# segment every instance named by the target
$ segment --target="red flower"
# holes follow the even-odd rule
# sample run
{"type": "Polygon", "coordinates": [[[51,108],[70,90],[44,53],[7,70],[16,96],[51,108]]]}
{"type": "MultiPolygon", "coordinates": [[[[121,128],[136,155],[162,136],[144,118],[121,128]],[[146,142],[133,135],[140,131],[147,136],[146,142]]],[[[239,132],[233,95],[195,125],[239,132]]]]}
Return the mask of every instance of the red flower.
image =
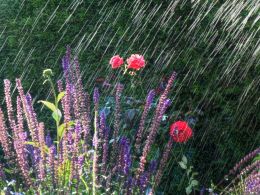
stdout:
{"type": "Polygon", "coordinates": [[[110,60],[110,63],[113,69],[119,68],[123,63],[124,63],[123,58],[122,59],[119,55],[115,55],[117,56],[113,56],[110,60]]]}
{"type": "Polygon", "coordinates": [[[139,69],[144,67],[145,65],[145,61],[143,56],[138,54],[132,54],[130,58],[127,59],[128,68],[135,69],[135,70],[139,70],[139,69]]]}
{"type": "Polygon", "coordinates": [[[185,142],[189,141],[188,140],[192,135],[192,130],[185,121],[178,121],[174,123],[170,126],[170,134],[175,142],[181,142],[179,143],[185,142]]]}

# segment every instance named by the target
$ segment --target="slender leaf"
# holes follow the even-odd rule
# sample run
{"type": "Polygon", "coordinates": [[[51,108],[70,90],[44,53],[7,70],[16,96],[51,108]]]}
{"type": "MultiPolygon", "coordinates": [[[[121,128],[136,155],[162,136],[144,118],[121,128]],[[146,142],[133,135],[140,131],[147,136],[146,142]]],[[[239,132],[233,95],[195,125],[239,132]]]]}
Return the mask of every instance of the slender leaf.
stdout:
{"type": "Polygon", "coordinates": [[[60,110],[58,109],[56,109],[52,114],[52,116],[57,123],[59,123],[61,119],[62,115],[60,110]]]}
{"type": "Polygon", "coordinates": [[[68,124],[64,123],[59,126],[58,129],[58,134],[60,140],[63,136],[64,132],[66,129],[67,128],[68,128],[75,124],[73,121],[70,121],[68,124]]]}
{"type": "Polygon", "coordinates": [[[65,91],[63,91],[59,93],[57,97],[57,104],[65,95],[65,91]]]}
{"type": "Polygon", "coordinates": [[[47,107],[54,112],[58,109],[56,107],[53,103],[46,101],[41,100],[37,102],[43,103],[46,107],[47,107]]]}

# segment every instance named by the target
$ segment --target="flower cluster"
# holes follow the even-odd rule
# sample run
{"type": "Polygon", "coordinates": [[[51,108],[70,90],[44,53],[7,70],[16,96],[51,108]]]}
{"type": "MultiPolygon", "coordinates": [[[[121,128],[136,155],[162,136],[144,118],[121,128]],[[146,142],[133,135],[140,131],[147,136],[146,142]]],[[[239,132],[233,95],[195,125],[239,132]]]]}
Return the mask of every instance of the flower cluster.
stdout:
{"type": "MultiPolygon", "coordinates": [[[[121,83],[115,86],[115,106],[113,119],[106,117],[105,113],[100,111],[102,106],[101,90],[95,88],[93,94],[94,113],[92,113],[90,95],[84,90],[77,57],[71,59],[71,52],[69,47],[62,61],[64,72],[64,80],[59,80],[57,84],[59,94],[56,94],[54,85],[51,78],[54,74],[48,70],[44,72],[45,82],[50,82],[54,99],[54,103],[46,101],[39,101],[51,111],[55,123],[55,127],[40,121],[33,106],[33,99],[29,93],[25,94],[20,78],[15,81],[18,92],[16,110],[11,102],[11,84],[10,80],[5,80],[5,97],[7,110],[8,126],[1,108],[0,109],[0,144],[5,155],[5,160],[0,166],[0,179],[11,179],[15,176],[22,192],[25,188],[34,194],[43,191],[50,193],[71,193],[96,194],[105,193],[112,194],[119,189],[124,194],[143,194],[148,186],[154,192],[159,184],[174,142],[186,142],[192,135],[192,131],[185,122],[179,121],[173,124],[170,129],[170,135],[160,161],[147,159],[155,140],[163,116],[172,101],[167,97],[177,74],[172,74],[164,91],[160,97],[147,136],[144,131],[149,112],[156,92],[152,89],[148,95],[135,137],[122,131],[121,99],[124,87],[121,83]],[[3,172],[8,167],[16,167],[20,176],[3,172]],[[51,133],[46,130],[51,128],[51,133]]],[[[136,54],[127,59],[127,69],[138,70],[146,65],[143,56],[136,54]]],[[[123,63],[123,59],[115,55],[110,61],[112,68],[119,68],[123,63]]]]}
{"type": "MultiPolygon", "coordinates": [[[[137,54],[133,54],[125,61],[127,61],[127,65],[125,67],[125,72],[127,69],[140,70],[142,68],[144,68],[146,63],[144,57],[141,55],[137,54]]],[[[113,69],[115,69],[119,68],[124,64],[124,60],[118,55],[114,55],[110,60],[110,62],[109,62],[113,69]]]]}
{"type": "Polygon", "coordinates": [[[239,194],[259,194],[260,190],[260,171],[259,173],[260,166],[260,162],[259,158],[260,152],[260,148],[256,148],[256,149],[248,154],[237,163],[234,168],[230,170],[228,175],[226,175],[224,179],[219,184],[223,184],[225,179],[225,181],[229,181],[231,178],[231,184],[233,185],[228,185],[225,190],[226,191],[231,194],[234,193],[232,192],[238,193],[237,191],[239,190],[239,194]],[[254,157],[256,159],[252,161],[251,161],[254,157]]]}

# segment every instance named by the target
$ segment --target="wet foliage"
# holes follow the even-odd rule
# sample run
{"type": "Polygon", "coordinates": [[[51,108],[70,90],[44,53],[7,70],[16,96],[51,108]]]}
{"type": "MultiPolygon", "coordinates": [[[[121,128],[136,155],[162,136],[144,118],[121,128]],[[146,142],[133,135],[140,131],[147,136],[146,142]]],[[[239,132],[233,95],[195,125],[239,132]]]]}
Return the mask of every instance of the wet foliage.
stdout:
{"type": "MultiPolygon", "coordinates": [[[[95,86],[102,86],[104,82],[111,84],[119,80],[123,82],[130,82],[128,78],[121,78],[117,72],[110,69],[108,62],[111,56],[119,53],[126,57],[133,53],[139,53],[145,56],[148,62],[146,68],[138,75],[141,79],[135,88],[129,87],[125,90],[126,122],[127,128],[132,125],[140,107],[138,101],[143,100],[149,89],[155,88],[157,93],[161,93],[167,79],[174,69],[178,74],[178,80],[171,94],[172,106],[167,110],[156,145],[161,146],[165,144],[165,139],[170,123],[178,119],[184,119],[189,122],[194,130],[194,137],[192,141],[174,151],[171,158],[168,171],[164,176],[164,184],[161,188],[166,194],[176,190],[184,173],[176,169],[184,153],[199,174],[197,178],[202,186],[210,186],[211,182],[218,183],[233,165],[240,159],[259,145],[260,112],[259,103],[260,80],[259,33],[259,4],[258,0],[246,1],[237,0],[217,1],[204,0],[164,1],[155,0],[139,1],[116,1],[110,0],[98,1],[94,0],[56,1],[44,0],[30,1],[7,0],[0,3],[0,87],[4,78],[9,78],[12,82],[17,77],[21,77],[25,89],[30,89],[35,101],[41,99],[47,99],[50,92],[45,89],[39,81],[42,71],[46,68],[52,68],[57,79],[62,78],[60,66],[61,58],[65,51],[65,45],[70,45],[81,61],[82,75],[84,82],[84,89],[91,94],[95,86]],[[127,103],[133,103],[136,107],[127,108],[127,103]]],[[[50,120],[44,109],[40,106],[35,105],[40,119],[46,121],[50,120]]],[[[109,90],[104,89],[108,103],[105,109],[108,114],[112,103],[109,90]]]]}

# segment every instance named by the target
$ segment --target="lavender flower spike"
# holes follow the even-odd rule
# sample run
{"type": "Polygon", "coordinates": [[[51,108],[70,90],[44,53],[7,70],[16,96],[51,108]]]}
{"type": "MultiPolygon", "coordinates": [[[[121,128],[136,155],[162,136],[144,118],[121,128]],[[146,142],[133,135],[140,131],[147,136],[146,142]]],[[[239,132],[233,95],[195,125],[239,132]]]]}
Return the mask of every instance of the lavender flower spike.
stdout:
{"type": "Polygon", "coordinates": [[[8,160],[12,159],[14,156],[14,155],[11,148],[11,141],[8,136],[4,118],[4,115],[1,108],[0,109],[0,144],[2,145],[5,156],[8,160]]]}
{"type": "Polygon", "coordinates": [[[250,174],[245,180],[245,192],[243,193],[248,194],[259,194],[260,190],[260,175],[259,170],[258,172],[250,174]]]}
{"type": "Polygon", "coordinates": [[[115,108],[114,119],[115,117],[114,122],[114,132],[113,137],[114,141],[113,143],[113,147],[112,162],[114,161],[118,151],[117,150],[117,143],[116,141],[119,133],[120,123],[120,102],[121,96],[123,89],[123,85],[121,84],[117,84],[116,87],[116,92],[115,97],[116,103],[115,108]]]}
{"type": "Polygon", "coordinates": [[[100,97],[98,88],[95,88],[94,90],[93,99],[94,105],[97,106],[99,102],[99,95],[100,97]]]}
{"type": "Polygon", "coordinates": [[[0,178],[1,180],[5,180],[6,178],[5,173],[4,173],[2,164],[0,162],[0,178]]]}
{"type": "Polygon", "coordinates": [[[52,145],[51,147],[50,145],[48,159],[49,172],[51,176],[53,184],[55,185],[56,184],[55,177],[55,157],[56,149],[54,145],[52,145]]]}
{"type": "Polygon", "coordinates": [[[255,157],[256,155],[260,153],[260,147],[251,152],[238,162],[233,169],[228,172],[231,174],[235,174],[237,170],[241,167],[247,162],[251,159],[255,157]]]}
{"type": "Polygon", "coordinates": [[[146,159],[149,152],[150,152],[151,146],[153,143],[155,139],[157,132],[159,126],[163,115],[169,105],[170,102],[168,98],[167,100],[167,96],[171,87],[172,87],[173,81],[175,80],[176,74],[175,72],[174,72],[168,81],[168,83],[165,90],[161,96],[159,100],[159,102],[156,109],[155,115],[153,119],[153,122],[150,128],[149,127],[149,132],[150,132],[147,138],[144,149],[143,150],[142,156],[140,158],[139,168],[138,168],[136,177],[138,178],[142,173],[143,173],[146,162],[146,159]]]}
{"type": "Polygon", "coordinates": [[[72,154],[71,165],[71,175],[70,179],[72,180],[74,178],[79,179],[78,171],[79,167],[77,166],[79,150],[80,135],[81,131],[81,126],[79,121],[76,121],[74,136],[74,140],[71,153],[72,152],[71,156],[72,154]]]}
{"type": "Polygon", "coordinates": [[[63,72],[64,70],[65,75],[68,75],[68,73],[70,69],[70,60],[71,56],[70,58],[71,52],[70,47],[67,47],[66,55],[63,57],[62,62],[63,72]]]}
{"type": "Polygon", "coordinates": [[[13,135],[16,136],[17,136],[15,130],[14,132],[16,123],[14,117],[13,108],[12,104],[11,95],[10,90],[11,92],[11,84],[9,80],[5,78],[4,83],[5,99],[7,107],[7,111],[9,122],[10,125],[13,132],[13,135]]]}
{"type": "MultiPolygon", "coordinates": [[[[101,155],[103,147],[103,143],[105,142],[104,138],[106,129],[106,117],[104,112],[101,112],[100,117],[100,127],[98,128],[99,132],[98,133],[99,141],[98,148],[98,152],[100,155],[98,157],[97,161],[100,162],[101,160],[101,158],[103,158],[101,155]]],[[[101,169],[101,171],[105,171],[104,170],[104,169],[102,170],[103,166],[101,169]]]]}
{"type": "Polygon", "coordinates": [[[139,177],[138,184],[141,192],[142,192],[143,194],[146,189],[151,177],[155,172],[157,167],[157,162],[156,160],[152,160],[149,165],[148,170],[145,172],[139,177]]]}
{"type": "Polygon", "coordinates": [[[40,152],[39,169],[39,174],[40,172],[39,176],[40,180],[42,180],[43,181],[45,177],[45,163],[46,159],[45,150],[44,129],[44,123],[40,122],[42,123],[39,123],[39,138],[40,152]]]}
{"type": "Polygon", "coordinates": [[[167,163],[169,157],[169,153],[170,154],[173,143],[173,138],[172,140],[171,136],[167,144],[162,157],[160,163],[159,168],[157,172],[155,177],[155,181],[154,188],[155,188],[160,184],[161,178],[163,174],[164,169],[167,163]]]}
{"type": "Polygon", "coordinates": [[[102,160],[102,164],[101,173],[104,174],[105,174],[106,170],[108,157],[109,143],[109,129],[110,128],[106,127],[104,132],[103,147],[102,160]]]}
{"type": "Polygon", "coordinates": [[[20,79],[16,79],[16,83],[19,94],[22,104],[23,110],[25,114],[26,119],[30,132],[31,136],[33,140],[33,141],[37,142],[38,141],[35,130],[35,125],[32,121],[32,114],[28,108],[29,107],[27,99],[24,93],[23,87],[22,86],[21,81],[20,79]]]}
{"type": "Polygon", "coordinates": [[[130,169],[131,165],[131,161],[130,148],[130,144],[129,140],[125,137],[122,137],[120,141],[120,148],[119,161],[118,168],[119,172],[124,173],[122,174],[127,175],[130,169]]]}
{"type": "Polygon", "coordinates": [[[139,152],[142,139],[144,127],[145,127],[145,120],[147,116],[153,100],[155,95],[155,91],[153,90],[151,90],[148,95],[146,99],[146,103],[144,109],[140,122],[139,128],[137,132],[136,138],[135,149],[138,153],[139,152]]]}

